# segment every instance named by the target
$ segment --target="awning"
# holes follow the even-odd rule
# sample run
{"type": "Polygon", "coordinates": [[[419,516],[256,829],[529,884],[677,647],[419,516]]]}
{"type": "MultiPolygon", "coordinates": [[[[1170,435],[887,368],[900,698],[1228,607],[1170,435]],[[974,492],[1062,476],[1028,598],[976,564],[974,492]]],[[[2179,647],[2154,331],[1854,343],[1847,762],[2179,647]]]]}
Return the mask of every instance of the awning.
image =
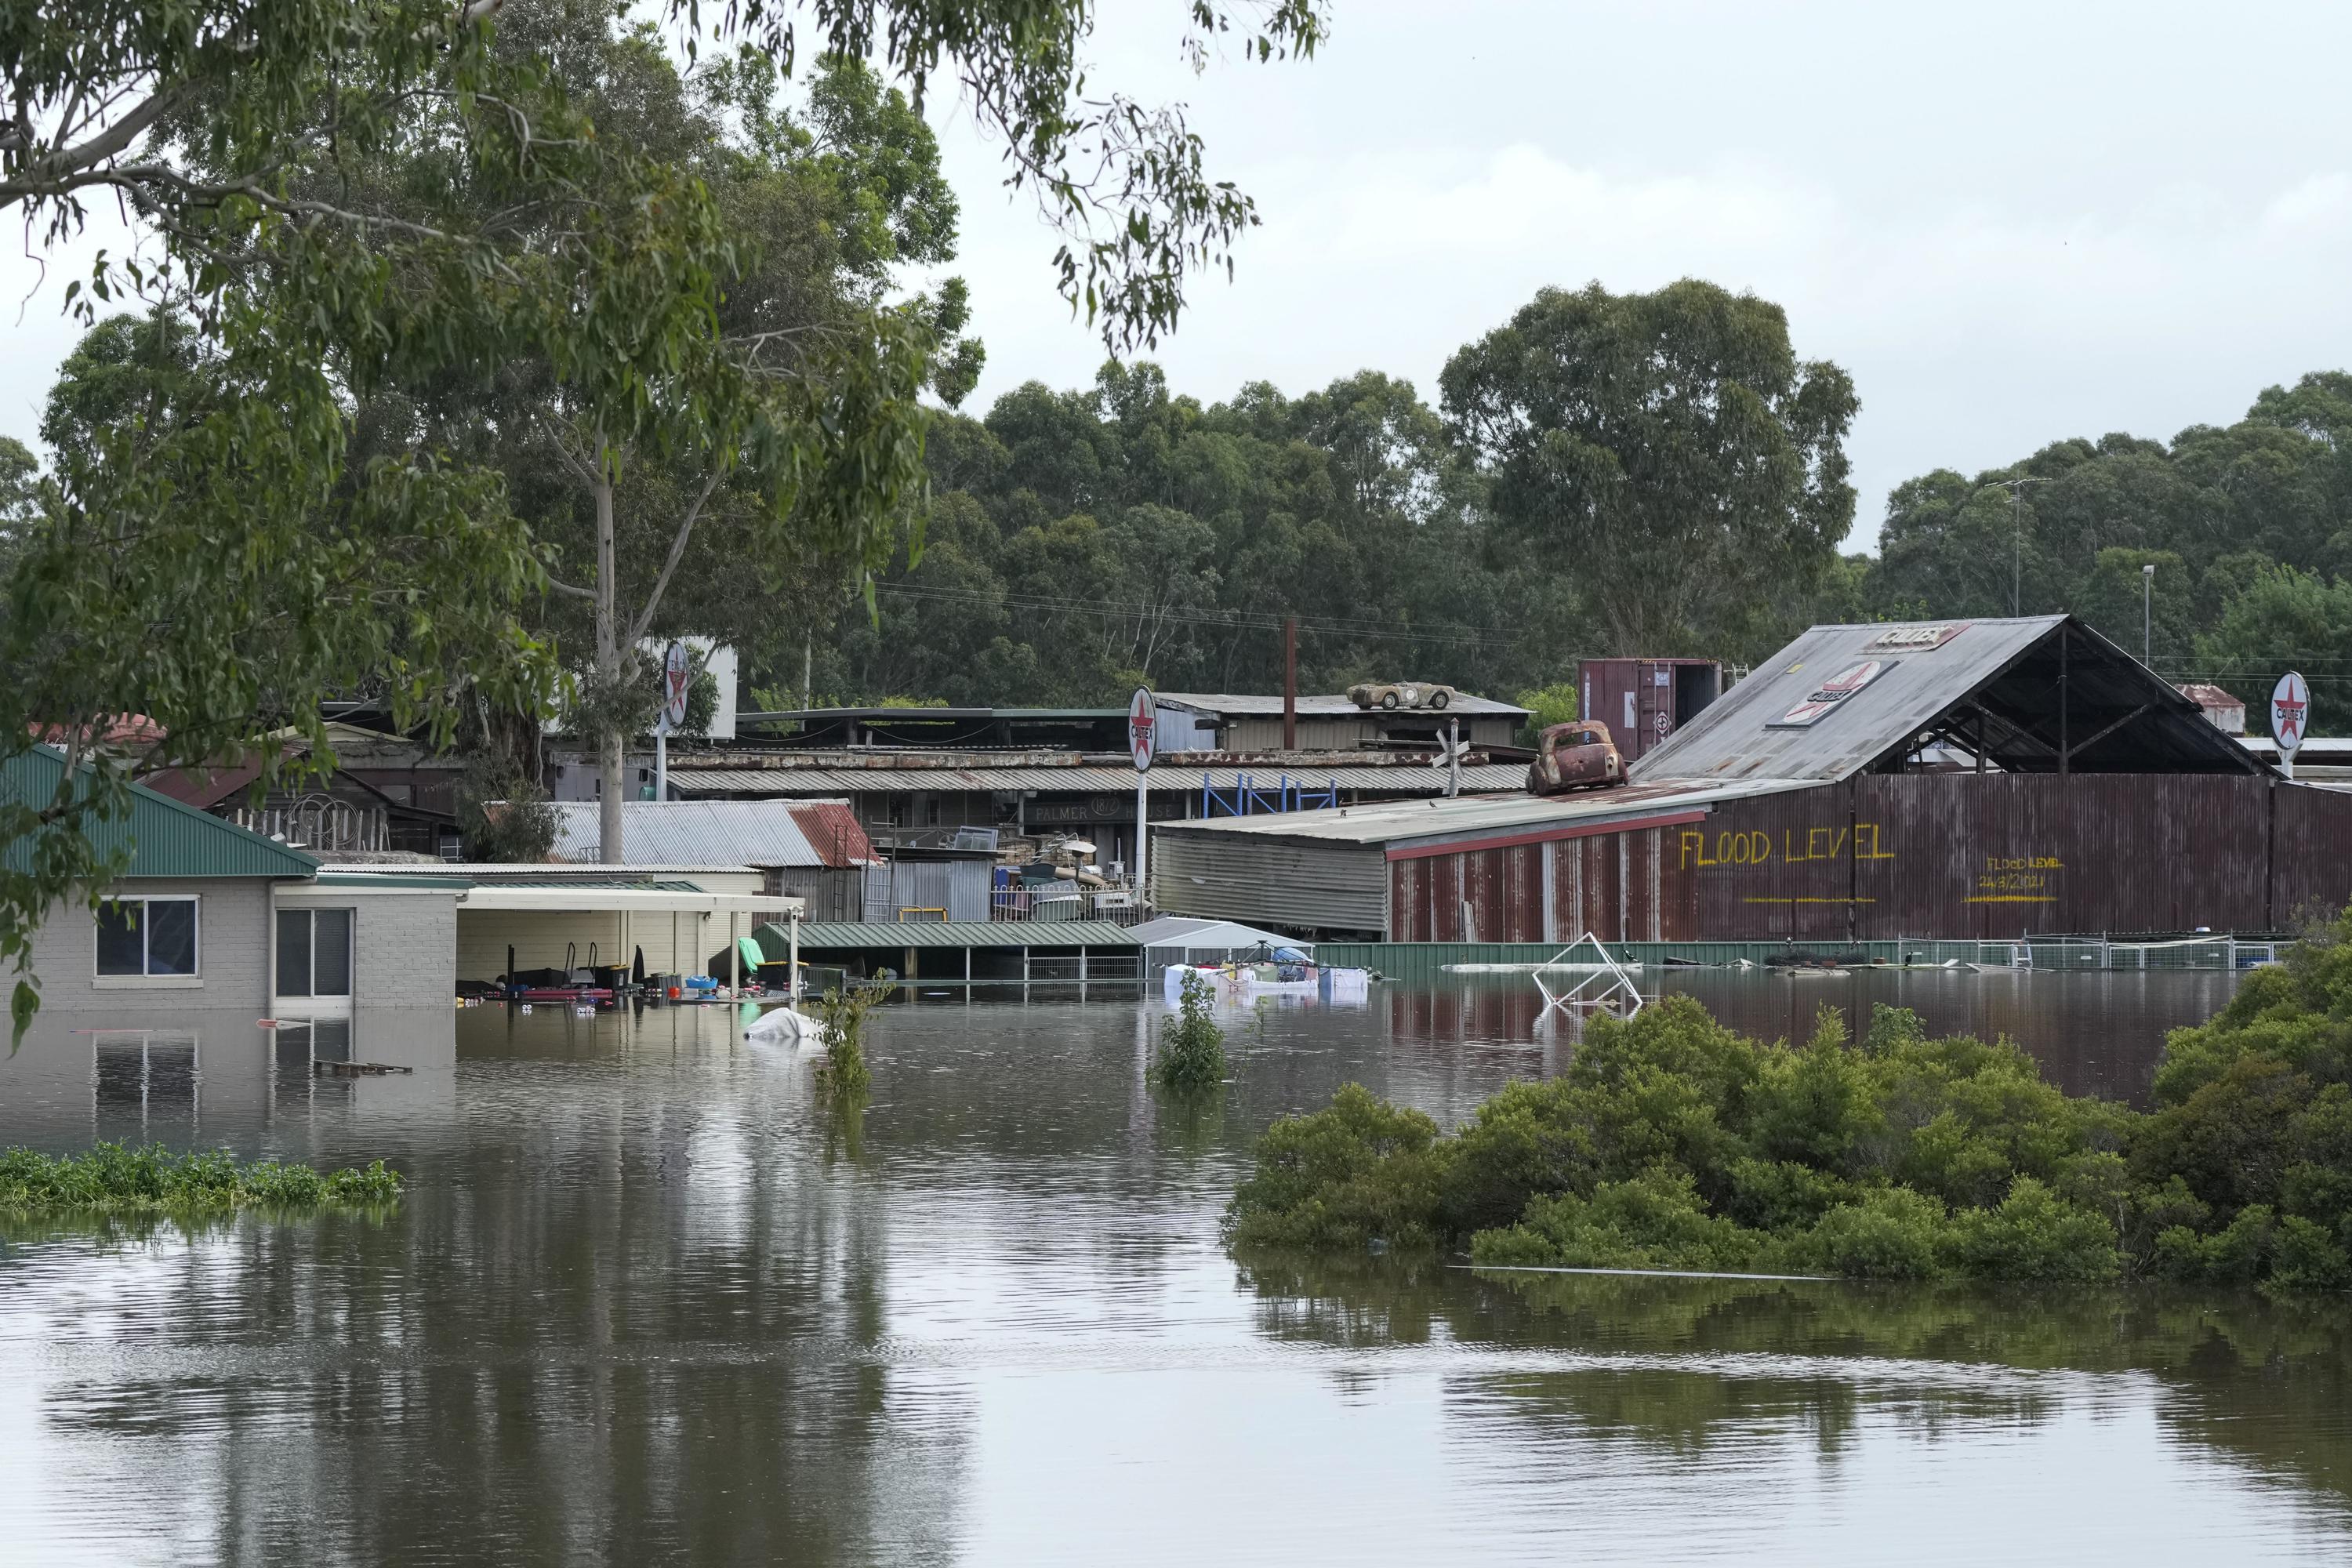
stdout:
{"type": "Polygon", "coordinates": [[[804,900],[783,895],[724,894],[662,889],[536,886],[525,887],[478,885],[457,894],[458,910],[572,913],[628,912],[717,914],[758,913],[799,921],[804,913],[804,900]]]}

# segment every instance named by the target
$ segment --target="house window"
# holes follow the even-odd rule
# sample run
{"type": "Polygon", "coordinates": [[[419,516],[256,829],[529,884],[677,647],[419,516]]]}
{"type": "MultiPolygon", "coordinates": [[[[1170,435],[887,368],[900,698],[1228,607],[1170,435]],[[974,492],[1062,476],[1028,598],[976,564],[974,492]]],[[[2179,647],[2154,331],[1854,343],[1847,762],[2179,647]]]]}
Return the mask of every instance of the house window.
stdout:
{"type": "Polygon", "coordinates": [[[352,991],[352,939],[354,912],[348,909],[280,909],[277,915],[277,994],[282,997],[348,997],[352,991]]]}
{"type": "Polygon", "coordinates": [[[100,903],[96,915],[96,975],[104,978],[195,977],[199,973],[197,898],[110,899],[100,903]]]}

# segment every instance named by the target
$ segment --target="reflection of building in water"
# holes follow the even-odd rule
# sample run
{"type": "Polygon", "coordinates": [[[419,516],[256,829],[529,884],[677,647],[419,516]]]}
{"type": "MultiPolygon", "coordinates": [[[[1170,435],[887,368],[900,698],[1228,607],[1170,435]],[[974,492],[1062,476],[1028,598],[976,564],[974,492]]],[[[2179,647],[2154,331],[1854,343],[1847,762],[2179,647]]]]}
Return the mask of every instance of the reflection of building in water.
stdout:
{"type": "Polygon", "coordinates": [[[193,1131],[199,1120],[202,1080],[200,1039],[194,1032],[138,1029],[100,1029],[90,1033],[91,1125],[94,1138],[138,1142],[176,1141],[193,1131]]]}

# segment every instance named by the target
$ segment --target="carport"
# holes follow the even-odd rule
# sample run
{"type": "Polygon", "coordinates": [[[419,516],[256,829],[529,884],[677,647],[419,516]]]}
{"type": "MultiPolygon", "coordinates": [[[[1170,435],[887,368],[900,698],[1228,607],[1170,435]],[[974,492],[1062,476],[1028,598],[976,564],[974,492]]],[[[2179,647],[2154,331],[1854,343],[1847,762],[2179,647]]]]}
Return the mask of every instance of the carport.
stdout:
{"type": "Polygon", "coordinates": [[[667,914],[672,960],[677,973],[688,973],[677,960],[681,952],[706,951],[707,939],[697,939],[692,949],[686,947],[685,920],[691,915],[698,923],[726,916],[730,989],[740,989],[740,937],[762,917],[782,921],[788,935],[792,976],[797,984],[803,900],[781,895],[710,893],[689,889],[594,887],[478,885],[457,895],[460,921],[469,913],[499,913],[616,916],[620,932],[620,954],[625,960],[635,945],[635,921],[641,916],[656,922],[667,914]]]}

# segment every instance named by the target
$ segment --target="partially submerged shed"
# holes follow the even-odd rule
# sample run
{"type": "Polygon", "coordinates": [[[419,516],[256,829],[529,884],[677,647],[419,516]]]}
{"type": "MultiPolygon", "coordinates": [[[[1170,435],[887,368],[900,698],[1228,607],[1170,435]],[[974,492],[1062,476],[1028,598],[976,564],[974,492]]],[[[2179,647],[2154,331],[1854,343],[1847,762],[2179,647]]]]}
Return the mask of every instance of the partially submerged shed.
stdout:
{"type": "Polygon", "coordinates": [[[1623,788],[1545,801],[1517,795],[1156,828],[1155,902],[1168,912],[1250,920],[1288,930],[1421,941],[1706,940],[2004,937],[2043,931],[2267,931],[2352,899],[2352,795],[2288,783],[2207,721],[2198,705],[2081,621],[2060,616],[1989,621],[1820,626],[1810,629],[1639,762],[1623,788]]]}
{"type": "MultiPolygon", "coordinates": [[[[1137,979],[1139,944],[1132,931],[1103,921],[983,922],[812,922],[801,928],[801,955],[809,963],[838,966],[854,977],[886,973],[900,980],[929,982],[1025,982],[1137,979]]],[[[756,934],[772,960],[781,957],[781,934],[763,928],[756,934]]]]}

